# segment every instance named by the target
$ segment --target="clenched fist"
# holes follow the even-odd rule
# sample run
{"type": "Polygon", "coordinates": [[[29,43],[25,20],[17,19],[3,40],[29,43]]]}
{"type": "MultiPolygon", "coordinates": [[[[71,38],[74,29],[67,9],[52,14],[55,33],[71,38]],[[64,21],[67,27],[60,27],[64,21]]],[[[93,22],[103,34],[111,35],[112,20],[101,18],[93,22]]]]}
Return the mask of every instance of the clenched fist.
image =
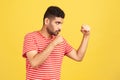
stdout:
{"type": "Polygon", "coordinates": [[[62,36],[58,35],[57,35],[55,39],[53,40],[53,44],[56,45],[61,44],[59,43],[63,42],[63,40],[62,36]]]}
{"type": "Polygon", "coordinates": [[[89,25],[87,25],[83,24],[81,27],[81,32],[82,32],[84,36],[86,36],[90,35],[90,29],[89,25]]]}

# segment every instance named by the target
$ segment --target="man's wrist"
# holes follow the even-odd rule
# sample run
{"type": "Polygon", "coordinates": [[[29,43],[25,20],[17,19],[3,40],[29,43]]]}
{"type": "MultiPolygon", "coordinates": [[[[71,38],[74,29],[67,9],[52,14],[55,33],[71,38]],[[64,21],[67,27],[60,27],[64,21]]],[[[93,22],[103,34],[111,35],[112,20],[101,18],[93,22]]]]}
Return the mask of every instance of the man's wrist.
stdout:
{"type": "Polygon", "coordinates": [[[83,35],[84,38],[89,38],[90,36],[90,34],[86,35],[83,35]]]}

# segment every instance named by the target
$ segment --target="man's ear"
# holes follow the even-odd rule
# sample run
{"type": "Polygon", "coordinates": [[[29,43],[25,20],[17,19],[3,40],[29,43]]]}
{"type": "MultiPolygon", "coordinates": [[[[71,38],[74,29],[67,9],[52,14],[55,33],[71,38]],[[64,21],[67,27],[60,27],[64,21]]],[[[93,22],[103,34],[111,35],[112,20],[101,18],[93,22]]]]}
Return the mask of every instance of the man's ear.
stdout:
{"type": "Polygon", "coordinates": [[[45,18],[45,25],[48,25],[50,21],[49,18],[45,18]]]}

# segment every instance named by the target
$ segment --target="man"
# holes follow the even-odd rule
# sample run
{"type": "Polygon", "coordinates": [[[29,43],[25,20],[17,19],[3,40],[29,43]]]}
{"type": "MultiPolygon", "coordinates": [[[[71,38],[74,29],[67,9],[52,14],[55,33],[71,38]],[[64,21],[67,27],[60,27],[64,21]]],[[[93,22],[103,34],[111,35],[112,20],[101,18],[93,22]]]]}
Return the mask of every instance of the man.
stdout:
{"type": "Polygon", "coordinates": [[[26,80],[60,80],[60,72],[62,60],[65,55],[73,59],[74,60],[78,61],[82,61],[83,58],[86,51],[87,46],[89,37],[90,35],[90,29],[88,25],[82,25],[81,30],[82,34],[83,32],[83,38],[80,46],[77,51],[69,45],[66,41],[59,33],[61,30],[62,25],[63,21],[63,20],[65,16],[64,12],[59,7],[55,6],[50,6],[46,11],[44,15],[43,21],[43,25],[41,30],[32,32],[27,34],[25,37],[24,44],[23,53],[23,57],[27,58],[26,59],[26,80]]]}

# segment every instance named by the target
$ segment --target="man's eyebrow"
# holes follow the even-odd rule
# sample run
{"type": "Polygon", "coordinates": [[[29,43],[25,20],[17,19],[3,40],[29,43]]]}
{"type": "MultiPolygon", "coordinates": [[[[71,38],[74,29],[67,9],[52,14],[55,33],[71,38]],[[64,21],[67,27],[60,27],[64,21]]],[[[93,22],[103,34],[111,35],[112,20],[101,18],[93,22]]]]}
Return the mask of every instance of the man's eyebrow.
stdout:
{"type": "Polygon", "coordinates": [[[64,22],[58,21],[55,22],[58,23],[62,23],[64,22]]]}

